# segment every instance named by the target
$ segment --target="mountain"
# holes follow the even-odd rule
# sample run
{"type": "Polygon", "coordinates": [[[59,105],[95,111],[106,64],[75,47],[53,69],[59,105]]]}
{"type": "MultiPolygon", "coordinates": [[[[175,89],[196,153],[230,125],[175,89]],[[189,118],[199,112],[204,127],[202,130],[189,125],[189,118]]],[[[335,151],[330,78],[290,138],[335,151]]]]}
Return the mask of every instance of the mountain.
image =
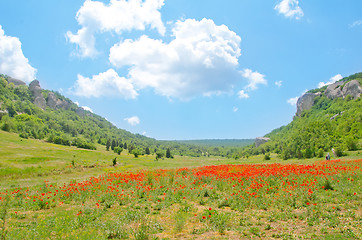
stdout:
{"type": "Polygon", "coordinates": [[[23,82],[5,75],[0,75],[0,129],[6,131],[19,133],[19,137],[28,138],[43,139],[49,142],[65,145],[74,145],[82,148],[95,149],[97,143],[106,147],[126,149],[131,153],[142,154],[158,153],[158,157],[164,155],[169,148],[172,155],[182,155],[198,157],[207,154],[207,156],[213,155],[231,157],[240,150],[241,145],[229,144],[219,148],[215,147],[214,144],[195,144],[191,142],[161,141],[138,134],[133,134],[123,129],[119,129],[104,118],[79,107],[69,99],[56,92],[42,89],[38,80],[32,81],[28,86],[23,82]]]}
{"type": "Polygon", "coordinates": [[[321,88],[311,90],[299,98],[297,102],[297,112],[292,122],[286,126],[274,130],[265,136],[269,141],[257,147],[252,146],[245,150],[243,154],[257,154],[271,152],[278,153],[283,159],[296,158],[310,158],[315,156],[322,157],[327,152],[332,152],[332,147],[338,157],[346,150],[356,150],[360,148],[359,142],[362,138],[362,100],[361,96],[362,92],[362,73],[356,73],[337,82],[321,88]]]}

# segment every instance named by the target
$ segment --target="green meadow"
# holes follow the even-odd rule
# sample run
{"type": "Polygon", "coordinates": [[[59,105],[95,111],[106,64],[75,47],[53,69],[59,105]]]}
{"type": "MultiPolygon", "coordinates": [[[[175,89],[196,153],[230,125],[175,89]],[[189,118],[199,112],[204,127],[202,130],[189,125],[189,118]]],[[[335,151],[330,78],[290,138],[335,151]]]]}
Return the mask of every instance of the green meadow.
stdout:
{"type": "Polygon", "coordinates": [[[23,139],[16,134],[0,131],[0,183],[1,211],[0,232],[2,239],[217,239],[360,239],[362,235],[361,223],[362,219],[362,157],[360,151],[350,152],[340,160],[325,161],[319,158],[282,160],[271,154],[271,160],[266,161],[262,155],[237,160],[217,157],[201,157],[197,158],[176,156],[169,158],[156,159],[156,155],[145,155],[137,157],[124,151],[119,155],[97,144],[97,150],[87,150],[48,143],[41,140],[23,139]]]}

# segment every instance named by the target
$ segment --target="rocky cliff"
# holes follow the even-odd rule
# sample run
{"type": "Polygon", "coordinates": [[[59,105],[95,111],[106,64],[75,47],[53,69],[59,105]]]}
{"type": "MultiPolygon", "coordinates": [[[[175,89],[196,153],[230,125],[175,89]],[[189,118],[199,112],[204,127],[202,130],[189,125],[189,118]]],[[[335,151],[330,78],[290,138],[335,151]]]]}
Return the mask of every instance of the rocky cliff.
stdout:
{"type": "Polygon", "coordinates": [[[269,141],[271,139],[267,137],[257,137],[255,140],[255,147],[258,147],[263,144],[269,141]]]}
{"type": "Polygon", "coordinates": [[[54,109],[63,109],[67,110],[71,107],[71,103],[67,101],[59,99],[57,97],[53,92],[49,92],[48,94],[47,101],[47,106],[54,109]]]}
{"type": "MultiPolygon", "coordinates": [[[[44,110],[48,107],[52,108],[53,109],[62,109],[69,110],[73,104],[70,100],[59,99],[55,93],[50,91],[46,91],[46,92],[43,96],[42,89],[38,80],[35,80],[30,83],[28,87],[33,97],[33,103],[40,108],[44,110]],[[47,96],[45,99],[44,95],[47,96]]],[[[8,83],[12,83],[16,86],[14,87],[21,86],[26,86],[26,83],[20,80],[12,78],[13,77],[7,77],[6,79],[8,83]]],[[[82,108],[78,106],[75,110],[76,113],[81,116],[89,115],[90,113],[82,108]]]]}
{"type": "Polygon", "coordinates": [[[15,86],[26,85],[26,83],[20,80],[12,78],[13,77],[10,77],[7,79],[8,83],[13,83],[15,86]]]}
{"type": "Polygon", "coordinates": [[[46,107],[47,106],[46,103],[45,99],[41,91],[40,85],[38,80],[33,80],[29,85],[29,89],[32,94],[33,94],[34,98],[33,103],[39,107],[44,110],[46,107]]]}
{"type": "Polygon", "coordinates": [[[300,116],[303,111],[311,109],[314,103],[315,98],[318,96],[323,95],[330,99],[343,98],[347,97],[349,95],[355,99],[360,97],[362,93],[362,88],[360,83],[357,79],[347,81],[342,79],[341,81],[331,84],[326,87],[324,91],[321,89],[315,93],[309,92],[306,93],[299,98],[297,102],[297,109],[296,116],[300,116]]]}

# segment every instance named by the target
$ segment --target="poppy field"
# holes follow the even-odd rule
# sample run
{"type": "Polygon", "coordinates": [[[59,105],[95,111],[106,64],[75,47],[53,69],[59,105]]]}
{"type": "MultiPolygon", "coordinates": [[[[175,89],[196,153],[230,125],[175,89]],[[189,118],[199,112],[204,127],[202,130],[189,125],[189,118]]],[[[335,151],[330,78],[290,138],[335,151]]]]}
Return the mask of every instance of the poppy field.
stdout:
{"type": "Polygon", "coordinates": [[[3,239],[174,239],[178,238],[189,239],[257,239],[261,238],[278,239],[362,239],[362,159],[359,160],[344,160],[320,161],[313,164],[250,164],[207,166],[191,168],[166,169],[119,172],[108,172],[84,181],[74,181],[61,184],[57,184],[46,181],[40,186],[9,189],[0,192],[0,234],[3,239]]]}

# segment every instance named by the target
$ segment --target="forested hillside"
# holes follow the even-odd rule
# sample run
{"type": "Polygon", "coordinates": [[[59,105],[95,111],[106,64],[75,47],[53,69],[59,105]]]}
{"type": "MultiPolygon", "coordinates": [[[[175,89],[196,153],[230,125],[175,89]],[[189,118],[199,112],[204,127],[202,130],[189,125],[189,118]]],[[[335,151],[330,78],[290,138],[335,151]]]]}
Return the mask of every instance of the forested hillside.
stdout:
{"type": "MultiPolygon", "coordinates": [[[[362,100],[359,96],[361,89],[358,84],[361,86],[362,80],[362,72],[343,79],[331,86],[326,86],[322,88],[309,91],[307,94],[314,94],[311,108],[302,111],[300,116],[295,116],[293,121],[289,124],[273,131],[267,135],[271,140],[257,148],[253,146],[244,151],[243,154],[256,154],[272,152],[278,153],[283,159],[296,158],[301,158],[322,157],[326,151],[332,153],[332,148],[334,148],[336,155],[340,156],[344,154],[343,151],[350,150],[356,150],[360,148],[359,141],[362,137],[362,100]],[[354,96],[350,94],[339,96],[340,93],[345,90],[347,84],[351,85],[355,83],[353,92],[354,96]],[[331,90],[335,91],[335,95],[330,94],[331,90]]],[[[301,103],[302,96],[298,102],[301,103]]]]}
{"type": "Polygon", "coordinates": [[[0,129],[6,131],[19,133],[20,137],[27,138],[42,139],[53,143],[89,149],[96,149],[96,144],[100,144],[111,151],[112,150],[119,152],[126,148],[131,153],[137,155],[157,153],[157,157],[172,157],[172,155],[202,156],[203,155],[207,156],[214,155],[230,157],[236,152],[240,151],[240,147],[228,146],[217,148],[207,145],[199,145],[170,141],[160,141],[137,134],[133,134],[125,130],[118,128],[101,116],[94,114],[79,107],[69,99],[56,92],[41,89],[38,81],[34,81],[28,86],[24,83],[4,75],[0,75],[0,129]]]}

